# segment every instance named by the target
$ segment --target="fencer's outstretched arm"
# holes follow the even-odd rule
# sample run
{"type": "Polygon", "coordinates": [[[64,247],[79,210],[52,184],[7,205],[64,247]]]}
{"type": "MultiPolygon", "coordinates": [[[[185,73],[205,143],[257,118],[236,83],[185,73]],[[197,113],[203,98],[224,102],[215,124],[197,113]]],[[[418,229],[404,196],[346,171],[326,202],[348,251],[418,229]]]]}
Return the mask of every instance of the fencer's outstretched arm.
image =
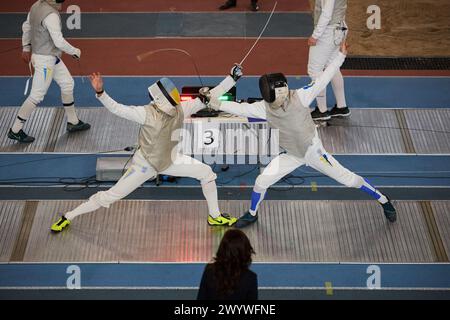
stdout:
{"type": "MultiPolygon", "coordinates": [[[[230,90],[236,83],[243,74],[242,71],[242,66],[238,64],[234,64],[230,71],[230,75],[225,78],[219,85],[210,90],[210,99],[218,101],[219,97],[230,90]]],[[[206,107],[204,103],[198,98],[191,101],[183,102],[181,104],[184,113],[184,117],[186,118],[206,107]]]]}
{"type": "Polygon", "coordinates": [[[97,99],[112,113],[122,118],[132,121],[136,122],[142,125],[145,123],[146,115],[145,106],[138,106],[124,105],[117,102],[113,99],[105,92],[100,95],[97,94],[97,99]]]}
{"type": "Polygon", "coordinates": [[[104,91],[103,86],[103,81],[101,77],[100,73],[94,73],[89,76],[92,86],[96,92],[96,96],[99,101],[112,113],[122,118],[136,122],[142,125],[145,123],[146,117],[146,111],[144,106],[128,106],[121,104],[117,102],[113,99],[104,91]]]}
{"type": "Polygon", "coordinates": [[[252,103],[241,103],[225,101],[220,104],[219,110],[235,115],[239,116],[246,117],[261,119],[266,119],[266,106],[264,101],[260,101],[252,103]]]}
{"type": "Polygon", "coordinates": [[[67,42],[64,38],[62,34],[61,27],[61,21],[59,16],[55,13],[51,13],[43,20],[43,24],[48,31],[56,47],[66,53],[72,56],[77,55],[75,56],[80,57],[80,50],[74,47],[67,42]]]}
{"type": "MultiPolygon", "coordinates": [[[[183,110],[184,116],[185,118],[189,118],[193,114],[197,112],[206,107],[204,103],[198,98],[195,99],[181,102],[181,106],[183,110]]],[[[229,91],[235,84],[236,82],[231,76],[227,76],[222,82],[212,89],[210,91],[211,96],[213,99],[217,99],[225,93],[229,91]]]]}
{"type": "Polygon", "coordinates": [[[318,22],[313,32],[312,37],[315,39],[319,39],[322,35],[327,27],[332,18],[333,10],[334,10],[335,0],[315,0],[318,1],[322,1],[322,11],[319,18],[318,22]]]}
{"type": "Polygon", "coordinates": [[[325,70],[314,82],[309,85],[297,90],[297,92],[304,106],[308,107],[312,102],[319,94],[322,90],[326,88],[328,84],[340,68],[343,63],[345,59],[346,55],[341,52],[339,52],[337,56],[328,66],[325,70]]]}

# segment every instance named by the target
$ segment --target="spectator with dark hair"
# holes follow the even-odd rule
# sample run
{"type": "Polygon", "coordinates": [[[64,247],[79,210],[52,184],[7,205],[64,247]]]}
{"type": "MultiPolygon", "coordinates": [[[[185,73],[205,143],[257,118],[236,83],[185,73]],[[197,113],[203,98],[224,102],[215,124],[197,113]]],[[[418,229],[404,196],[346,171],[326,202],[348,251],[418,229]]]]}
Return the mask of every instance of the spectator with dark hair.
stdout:
{"type": "Polygon", "coordinates": [[[208,264],[205,269],[202,277],[197,298],[199,300],[256,300],[258,297],[258,292],[257,275],[249,269],[252,262],[252,254],[255,254],[248,238],[241,230],[235,229],[231,229],[226,231],[223,237],[213,262],[208,264]]]}
{"type": "MultiPolygon", "coordinates": [[[[238,0],[227,0],[223,5],[218,8],[221,10],[225,10],[234,7],[236,7],[237,1],[238,0]]],[[[251,2],[250,9],[253,11],[257,11],[259,10],[259,6],[257,4],[257,0],[251,0],[251,2]]]]}

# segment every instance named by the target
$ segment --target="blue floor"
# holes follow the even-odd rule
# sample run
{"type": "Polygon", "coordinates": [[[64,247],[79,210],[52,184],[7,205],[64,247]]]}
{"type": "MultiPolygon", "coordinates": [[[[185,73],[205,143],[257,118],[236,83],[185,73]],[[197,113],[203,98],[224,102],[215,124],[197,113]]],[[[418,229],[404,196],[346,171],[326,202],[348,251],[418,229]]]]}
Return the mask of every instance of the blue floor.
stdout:
{"type": "MultiPolygon", "coordinates": [[[[238,37],[242,38],[249,37],[258,37],[270,13],[261,13],[233,12],[219,13],[209,12],[169,13],[165,12],[159,13],[82,13],[81,19],[83,24],[82,29],[69,30],[63,22],[63,32],[66,38],[105,38],[174,37],[212,37],[221,38],[238,37]],[[123,28],[124,24],[128,27],[123,28]]],[[[312,18],[309,12],[278,12],[273,15],[270,24],[264,33],[263,37],[309,37],[312,32],[312,18]]],[[[26,14],[20,13],[10,13],[2,16],[3,23],[0,32],[0,38],[21,38],[21,27],[26,18],[26,14]]],[[[67,15],[63,15],[63,21],[66,20],[67,15]]]]}
{"type": "MultiPolygon", "coordinates": [[[[68,272],[68,267],[72,265],[79,266],[81,273],[81,286],[86,288],[95,287],[198,287],[205,264],[201,263],[99,263],[75,263],[35,263],[31,264],[23,263],[0,264],[0,289],[7,287],[66,287],[67,278],[74,272],[68,272]]],[[[370,264],[358,263],[354,264],[322,263],[254,263],[250,268],[258,274],[258,286],[263,287],[307,287],[324,288],[327,281],[334,288],[349,288],[362,289],[367,288],[368,278],[374,274],[374,268],[380,276],[380,284],[382,288],[450,288],[450,264],[446,263],[436,264],[370,264]],[[374,265],[378,267],[368,267],[374,265]]]]}
{"type": "MultiPolygon", "coordinates": [[[[450,77],[345,77],[347,105],[356,108],[450,108],[450,77]]],[[[119,102],[130,105],[143,105],[148,103],[148,96],[147,89],[150,84],[156,81],[159,77],[105,77],[105,88],[111,96],[119,102]]],[[[20,106],[25,98],[23,94],[27,77],[0,77],[0,106],[20,106]]],[[[88,79],[84,77],[84,83],[80,77],[76,77],[75,97],[76,105],[84,107],[89,106],[100,106],[100,103],[96,100],[88,79]]],[[[260,97],[258,82],[258,77],[250,76],[241,78],[237,85],[237,99],[245,99],[249,97],[260,97]]],[[[59,87],[53,82],[45,100],[40,104],[44,106],[61,106],[59,87]]],[[[198,77],[171,77],[179,89],[185,86],[201,86],[198,77]]],[[[292,89],[302,87],[310,82],[309,76],[288,77],[288,81],[292,89]]],[[[214,86],[221,81],[223,77],[205,77],[201,78],[204,85],[214,86]]],[[[332,106],[335,102],[330,85],[328,91],[328,105],[332,106]]]]}

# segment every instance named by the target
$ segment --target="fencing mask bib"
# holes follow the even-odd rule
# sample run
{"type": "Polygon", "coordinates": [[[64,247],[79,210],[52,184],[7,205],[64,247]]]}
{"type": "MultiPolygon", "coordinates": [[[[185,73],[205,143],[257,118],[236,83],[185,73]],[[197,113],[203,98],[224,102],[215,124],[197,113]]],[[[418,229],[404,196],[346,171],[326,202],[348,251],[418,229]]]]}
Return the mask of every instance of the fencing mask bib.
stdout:
{"type": "Polygon", "coordinates": [[[162,78],[148,88],[149,93],[150,97],[158,108],[165,113],[172,116],[176,115],[176,106],[180,104],[180,95],[178,90],[170,79],[166,78],[162,78]]]}
{"type": "Polygon", "coordinates": [[[263,98],[266,102],[270,103],[272,107],[278,108],[282,106],[287,99],[289,95],[289,90],[286,77],[281,73],[275,73],[271,74],[266,74],[260,77],[259,82],[260,91],[263,98]]]}

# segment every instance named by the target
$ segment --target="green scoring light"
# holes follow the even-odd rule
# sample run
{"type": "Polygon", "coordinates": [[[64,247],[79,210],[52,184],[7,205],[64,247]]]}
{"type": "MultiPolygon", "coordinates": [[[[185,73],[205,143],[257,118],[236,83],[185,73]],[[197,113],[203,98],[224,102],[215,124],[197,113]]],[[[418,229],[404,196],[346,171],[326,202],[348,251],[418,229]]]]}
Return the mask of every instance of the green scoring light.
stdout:
{"type": "Polygon", "coordinates": [[[234,100],[232,95],[228,94],[225,94],[219,97],[220,102],[221,101],[232,101],[234,100]]]}
{"type": "MultiPolygon", "coordinates": [[[[233,101],[235,100],[233,95],[229,93],[227,93],[219,97],[219,100],[222,101],[233,101]]],[[[198,96],[194,95],[186,95],[182,94],[181,96],[181,100],[182,102],[187,101],[189,101],[194,99],[198,96]]]]}

